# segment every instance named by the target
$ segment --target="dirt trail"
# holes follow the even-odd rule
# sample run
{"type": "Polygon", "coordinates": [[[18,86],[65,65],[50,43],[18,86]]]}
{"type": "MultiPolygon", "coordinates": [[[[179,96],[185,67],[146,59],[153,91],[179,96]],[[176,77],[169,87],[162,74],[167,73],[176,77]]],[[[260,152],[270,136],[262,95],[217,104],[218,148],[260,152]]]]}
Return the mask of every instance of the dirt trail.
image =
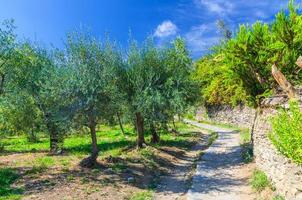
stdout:
{"type": "Polygon", "coordinates": [[[198,161],[196,171],[193,177],[192,185],[187,194],[187,199],[190,200],[251,200],[255,198],[248,184],[248,180],[251,171],[250,166],[243,163],[241,155],[239,132],[231,129],[221,128],[213,125],[203,124],[188,120],[186,122],[198,127],[214,131],[218,133],[218,138],[205,152],[200,161],[198,161]]]}
{"type": "Polygon", "coordinates": [[[190,186],[189,182],[191,178],[194,162],[198,159],[201,152],[208,147],[208,140],[210,136],[210,132],[205,130],[201,131],[205,134],[205,137],[201,138],[198,144],[193,147],[190,151],[186,151],[184,155],[176,159],[178,160],[173,172],[170,173],[166,176],[162,176],[160,179],[160,183],[157,188],[157,191],[155,195],[156,200],[186,200],[186,194],[190,186]]]}

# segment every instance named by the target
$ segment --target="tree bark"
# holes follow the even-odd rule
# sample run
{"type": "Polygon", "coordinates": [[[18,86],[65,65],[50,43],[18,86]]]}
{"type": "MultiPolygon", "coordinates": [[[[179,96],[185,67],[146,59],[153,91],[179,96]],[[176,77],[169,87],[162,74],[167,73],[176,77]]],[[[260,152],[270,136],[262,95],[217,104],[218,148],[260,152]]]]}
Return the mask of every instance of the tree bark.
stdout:
{"type": "Polygon", "coordinates": [[[173,125],[172,132],[176,134],[178,133],[177,128],[176,126],[174,117],[173,116],[172,123],[173,125]]]}
{"type": "Polygon", "coordinates": [[[143,144],[145,143],[144,136],[144,121],[143,117],[142,117],[140,112],[138,112],[134,115],[136,115],[136,120],[137,136],[138,136],[137,139],[137,148],[143,148],[143,144]]]}
{"type": "Polygon", "coordinates": [[[258,115],[260,112],[260,108],[258,107],[255,112],[255,114],[253,122],[251,129],[251,139],[250,141],[252,149],[252,154],[254,154],[254,135],[256,122],[258,115]]]}
{"type": "Polygon", "coordinates": [[[99,152],[97,144],[96,129],[96,125],[97,125],[93,116],[89,116],[89,119],[88,126],[90,130],[91,138],[91,155],[88,157],[84,159],[80,162],[80,166],[90,168],[96,165],[97,163],[97,159],[99,152]]]}
{"type": "Polygon", "coordinates": [[[45,116],[47,121],[47,128],[50,135],[50,152],[48,152],[52,155],[55,155],[63,153],[62,152],[62,147],[63,139],[60,135],[56,126],[50,119],[49,114],[45,116]]]}
{"type": "Polygon", "coordinates": [[[176,131],[177,130],[174,117],[173,117],[172,121],[174,130],[176,131]]]}
{"type": "Polygon", "coordinates": [[[97,144],[96,129],[96,124],[94,120],[95,119],[91,119],[89,123],[89,127],[91,135],[92,147],[91,155],[90,156],[90,160],[91,164],[95,164],[98,156],[99,151],[98,148],[97,144]]]}
{"type": "Polygon", "coordinates": [[[272,67],[272,74],[274,78],[279,85],[287,94],[289,98],[295,98],[297,96],[295,88],[290,84],[280,70],[279,71],[275,64],[272,67]]]}
{"type": "Polygon", "coordinates": [[[5,75],[4,74],[0,74],[0,95],[4,94],[4,87],[5,75]]]}
{"type": "Polygon", "coordinates": [[[125,133],[122,122],[121,123],[120,115],[121,114],[117,113],[117,116],[119,124],[121,130],[123,135],[125,135],[125,133]]]}
{"type": "Polygon", "coordinates": [[[151,141],[151,143],[155,144],[159,143],[160,139],[160,138],[153,123],[151,123],[150,128],[152,136],[151,141]]]}
{"type": "Polygon", "coordinates": [[[62,153],[62,149],[60,144],[62,141],[59,137],[59,136],[58,132],[53,129],[50,132],[50,154],[51,154],[55,155],[60,154],[62,153]]]}

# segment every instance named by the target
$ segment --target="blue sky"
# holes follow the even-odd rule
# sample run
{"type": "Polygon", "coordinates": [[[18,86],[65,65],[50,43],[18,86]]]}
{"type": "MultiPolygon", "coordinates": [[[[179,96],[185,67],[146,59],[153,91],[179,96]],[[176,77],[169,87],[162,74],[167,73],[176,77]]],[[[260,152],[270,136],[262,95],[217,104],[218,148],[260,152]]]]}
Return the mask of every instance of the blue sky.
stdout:
{"type": "Polygon", "coordinates": [[[153,35],[157,43],[161,44],[170,40],[179,35],[185,38],[193,57],[198,57],[208,52],[209,47],[218,42],[221,37],[217,31],[216,22],[219,19],[224,20],[229,27],[234,31],[237,29],[239,24],[252,23],[258,20],[268,22],[272,20],[277,12],[282,8],[286,8],[288,1],[284,0],[0,0],[0,21],[7,19],[13,18],[17,27],[17,32],[21,38],[27,38],[46,45],[52,44],[58,47],[63,47],[63,42],[67,33],[82,26],[89,27],[91,32],[98,38],[102,38],[105,33],[109,33],[110,37],[118,41],[122,46],[126,46],[129,36],[129,30],[131,30],[132,35],[136,40],[141,41],[149,35],[153,35]]]}

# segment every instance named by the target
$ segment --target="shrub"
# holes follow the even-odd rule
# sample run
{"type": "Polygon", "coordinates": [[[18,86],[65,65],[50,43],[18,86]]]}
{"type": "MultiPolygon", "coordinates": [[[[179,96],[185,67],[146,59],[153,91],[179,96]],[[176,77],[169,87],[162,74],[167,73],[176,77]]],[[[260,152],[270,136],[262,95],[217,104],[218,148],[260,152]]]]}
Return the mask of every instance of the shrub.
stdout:
{"type": "Polygon", "coordinates": [[[272,119],[272,131],[269,137],[275,146],[282,154],[291,159],[298,164],[302,164],[302,114],[299,108],[298,102],[292,101],[290,104],[290,109],[288,110],[283,109],[279,111],[278,115],[272,119]]]}

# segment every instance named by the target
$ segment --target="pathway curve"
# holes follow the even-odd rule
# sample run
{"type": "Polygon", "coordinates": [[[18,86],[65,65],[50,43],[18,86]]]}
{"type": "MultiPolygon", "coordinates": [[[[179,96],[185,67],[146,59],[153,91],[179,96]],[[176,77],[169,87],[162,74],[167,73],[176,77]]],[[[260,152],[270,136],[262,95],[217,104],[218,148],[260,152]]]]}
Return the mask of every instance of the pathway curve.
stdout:
{"type": "Polygon", "coordinates": [[[187,194],[187,199],[190,200],[251,200],[255,198],[248,184],[248,180],[251,170],[242,162],[239,132],[231,129],[222,128],[212,125],[204,124],[189,120],[185,120],[185,122],[203,129],[214,131],[218,133],[218,137],[215,141],[205,152],[200,160],[197,164],[197,168],[194,177],[193,175],[192,185],[187,194]]]}

